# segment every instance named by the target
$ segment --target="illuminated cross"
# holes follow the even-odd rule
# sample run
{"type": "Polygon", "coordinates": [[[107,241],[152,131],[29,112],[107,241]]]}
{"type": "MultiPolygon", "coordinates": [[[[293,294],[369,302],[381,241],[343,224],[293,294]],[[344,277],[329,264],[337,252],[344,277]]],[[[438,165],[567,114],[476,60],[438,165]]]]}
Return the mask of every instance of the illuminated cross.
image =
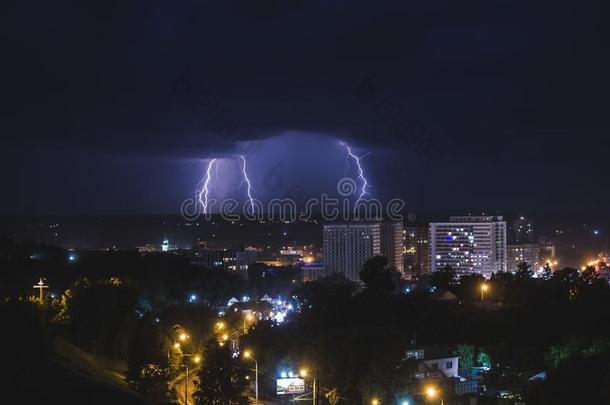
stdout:
{"type": "Polygon", "coordinates": [[[44,284],[43,278],[40,278],[38,283],[32,287],[39,290],[39,298],[42,304],[44,301],[43,293],[43,289],[49,288],[48,287],[48,286],[44,284]]]}

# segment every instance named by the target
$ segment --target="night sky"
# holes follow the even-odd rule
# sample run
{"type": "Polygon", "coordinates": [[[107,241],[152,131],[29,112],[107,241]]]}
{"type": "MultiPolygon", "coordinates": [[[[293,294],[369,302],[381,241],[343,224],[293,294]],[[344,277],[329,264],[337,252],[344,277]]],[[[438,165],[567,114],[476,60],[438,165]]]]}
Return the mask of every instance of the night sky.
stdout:
{"type": "Polygon", "coordinates": [[[371,185],[370,195],[383,199],[403,197],[411,211],[434,210],[455,214],[485,211],[609,213],[608,175],[610,83],[609,25],[604,1],[342,1],[338,0],[109,1],[8,2],[0,15],[1,60],[0,65],[0,168],[3,178],[0,214],[76,214],[177,213],[181,202],[194,194],[210,156],[222,159],[213,191],[217,197],[244,196],[236,155],[246,152],[255,196],[263,200],[283,196],[296,188],[308,196],[334,192],[337,179],[354,174],[338,141],[345,140],[360,154],[371,185]]]}

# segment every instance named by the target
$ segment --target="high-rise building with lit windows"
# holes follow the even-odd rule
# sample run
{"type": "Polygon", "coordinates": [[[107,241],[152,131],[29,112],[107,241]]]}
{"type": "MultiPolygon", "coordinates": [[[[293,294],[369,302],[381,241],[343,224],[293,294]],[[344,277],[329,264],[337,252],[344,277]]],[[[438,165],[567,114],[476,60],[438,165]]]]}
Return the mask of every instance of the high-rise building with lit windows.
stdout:
{"type": "Polygon", "coordinates": [[[524,262],[531,266],[531,270],[534,271],[538,270],[542,266],[538,257],[539,251],[539,247],[537,244],[529,243],[525,244],[515,244],[507,246],[507,270],[510,272],[516,272],[518,265],[524,262]]]}
{"type": "Polygon", "coordinates": [[[412,276],[417,276],[430,273],[429,230],[428,226],[419,226],[417,227],[405,227],[404,234],[404,269],[406,273],[412,276]]]}
{"type": "Polygon", "coordinates": [[[512,221],[509,231],[509,239],[511,239],[514,244],[534,243],[535,239],[534,228],[534,222],[523,216],[521,216],[516,219],[512,221]]]}
{"type": "Polygon", "coordinates": [[[388,260],[388,265],[394,267],[402,274],[404,269],[403,264],[402,252],[403,226],[402,222],[380,222],[366,223],[352,222],[354,223],[326,224],[323,229],[323,244],[324,272],[326,276],[335,273],[343,273],[349,280],[359,281],[359,274],[367,260],[375,256],[385,256],[388,260]]]}
{"type": "Polygon", "coordinates": [[[503,272],[507,270],[507,260],[506,223],[501,216],[455,216],[450,218],[450,222],[431,223],[429,228],[430,232],[430,262],[432,271],[438,271],[450,265],[458,275],[475,274],[480,274],[488,278],[495,272],[503,272]]]}
{"type": "Polygon", "coordinates": [[[386,257],[388,260],[388,265],[394,268],[404,276],[403,240],[404,226],[402,222],[387,222],[381,223],[381,255],[386,257]]]}

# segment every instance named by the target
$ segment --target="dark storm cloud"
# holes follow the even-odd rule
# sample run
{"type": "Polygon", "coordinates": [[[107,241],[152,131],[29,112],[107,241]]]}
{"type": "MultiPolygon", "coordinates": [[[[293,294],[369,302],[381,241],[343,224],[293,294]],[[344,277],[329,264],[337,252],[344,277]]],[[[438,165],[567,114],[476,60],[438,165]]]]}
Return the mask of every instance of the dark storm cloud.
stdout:
{"type": "MultiPolygon", "coordinates": [[[[370,164],[376,172],[409,173],[410,183],[397,187],[397,181],[380,176],[379,192],[405,194],[425,207],[428,200],[446,208],[454,202],[440,200],[438,188],[430,185],[444,183],[447,167],[468,169],[478,184],[499,183],[499,188],[486,187],[475,195],[463,196],[463,206],[514,206],[524,199],[510,196],[507,185],[521,183],[533,201],[543,196],[534,174],[552,173],[550,187],[575,194],[603,181],[601,162],[588,160],[592,148],[600,149],[608,129],[609,56],[604,48],[609,29],[602,22],[604,2],[560,1],[549,2],[501,1],[450,2],[360,1],[190,1],[176,2],[105,1],[36,3],[11,2],[0,19],[3,50],[1,129],[5,147],[3,167],[20,171],[23,182],[32,181],[43,167],[50,183],[69,173],[52,171],[59,157],[99,155],[100,164],[87,168],[87,175],[94,178],[119,177],[126,158],[137,155],[137,170],[159,172],[163,159],[188,159],[236,152],[237,141],[272,138],[292,129],[347,139],[362,147],[399,155],[380,164],[372,155],[370,164]],[[190,89],[176,88],[176,80],[187,74],[190,89]],[[563,161],[575,162],[570,171],[559,163],[563,161]]],[[[177,171],[158,176],[159,188],[190,190],[192,179],[177,171]]],[[[33,210],[43,210],[22,183],[3,206],[4,211],[29,203],[33,210]]],[[[96,203],[96,210],[122,211],[116,204],[105,205],[93,189],[83,197],[96,203]]],[[[154,210],[174,210],[178,191],[160,198],[154,210]]],[[[132,183],[118,181],[113,191],[130,199],[132,183]]],[[[77,189],[91,180],[72,174],[71,185],[77,189]]],[[[74,208],[58,196],[54,209],[74,208]]]]}

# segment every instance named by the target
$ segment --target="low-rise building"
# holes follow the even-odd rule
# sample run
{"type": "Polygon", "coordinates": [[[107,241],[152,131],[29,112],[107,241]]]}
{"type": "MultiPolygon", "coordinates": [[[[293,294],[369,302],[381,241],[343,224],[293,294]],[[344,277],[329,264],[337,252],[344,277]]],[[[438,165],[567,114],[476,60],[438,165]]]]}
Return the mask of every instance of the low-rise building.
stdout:
{"type": "Polygon", "coordinates": [[[404,361],[413,360],[417,361],[417,369],[414,376],[419,379],[444,379],[459,378],[459,356],[449,353],[441,352],[433,353],[420,347],[411,347],[405,351],[404,361]]]}
{"type": "Polygon", "coordinates": [[[459,356],[452,356],[448,357],[444,357],[427,359],[425,357],[421,362],[419,372],[426,374],[441,372],[443,377],[450,378],[458,378],[459,376],[458,368],[459,356]]]}
{"type": "Polygon", "coordinates": [[[212,248],[208,247],[200,248],[195,251],[195,256],[193,263],[197,265],[212,269],[218,268],[231,271],[235,271],[246,272],[250,264],[256,263],[258,254],[255,248],[244,246],[236,247],[212,248]]]}
{"type": "Polygon", "coordinates": [[[324,265],[319,262],[313,262],[309,263],[303,263],[300,265],[301,279],[304,282],[314,281],[320,278],[325,276],[324,265]]]}

